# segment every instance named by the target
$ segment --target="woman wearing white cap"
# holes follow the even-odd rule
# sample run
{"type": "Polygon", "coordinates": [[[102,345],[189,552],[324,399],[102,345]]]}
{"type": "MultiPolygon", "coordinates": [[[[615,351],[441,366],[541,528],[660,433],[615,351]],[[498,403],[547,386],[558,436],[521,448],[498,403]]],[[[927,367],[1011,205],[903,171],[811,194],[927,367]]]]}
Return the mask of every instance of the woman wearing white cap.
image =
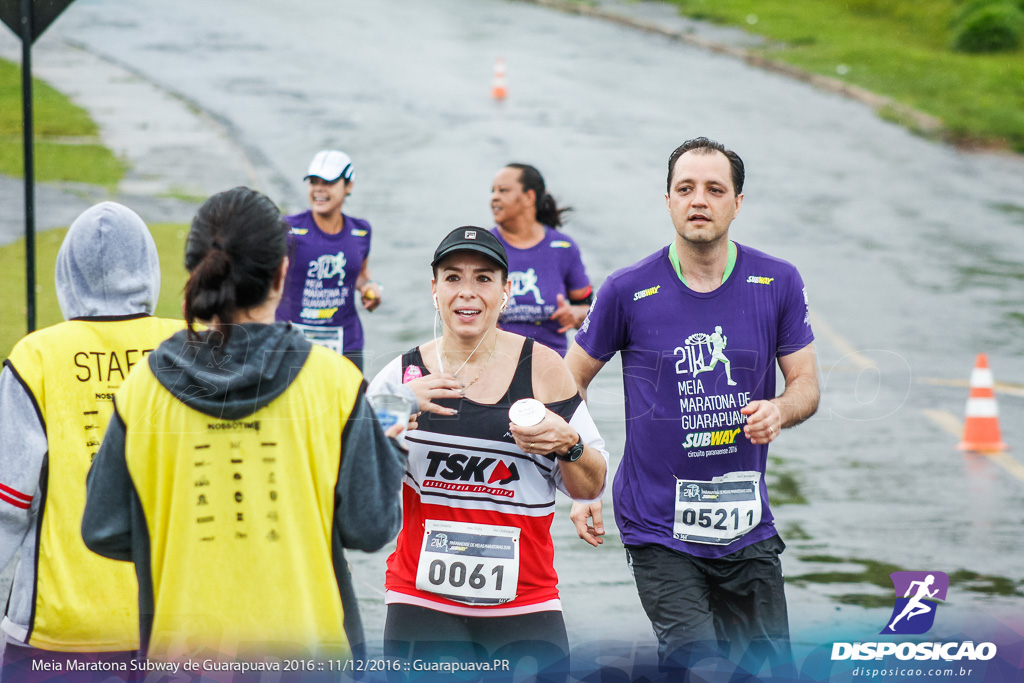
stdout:
{"type": "Polygon", "coordinates": [[[277,313],[277,320],[291,322],[312,341],[342,353],[362,369],[364,339],[362,327],[356,312],[355,297],[358,292],[363,308],[374,311],[381,303],[381,286],[372,279],[368,264],[372,228],[368,221],[343,214],[342,207],[353,186],[353,164],[346,153],[335,150],[323,150],[314,157],[305,178],[308,183],[310,210],[285,217],[292,227],[291,236],[293,253],[283,298],[277,313]]]}
{"type": "Polygon", "coordinates": [[[555,351],[497,327],[498,318],[509,298],[508,257],[499,240],[485,229],[467,226],[452,231],[438,246],[433,259],[432,295],[443,327],[442,334],[393,360],[376,376],[367,393],[402,384],[415,392],[420,409],[405,437],[410,452],[403,487],[403,525],[394,554],[388,559],[384,648],[386,656],[425,660],[452,658],[456,661],[506,659],[514,668],[521,657],[535,663],[540,680],[565,680],[568,646],[553,563],[554,549],[550,531],[557,489],[576,499],[594,499],[603,492],[608,457],[602,440],[564,362],[555,351]],[[516,416],[522,399],[536,411],[531,420],[516,416]]]}

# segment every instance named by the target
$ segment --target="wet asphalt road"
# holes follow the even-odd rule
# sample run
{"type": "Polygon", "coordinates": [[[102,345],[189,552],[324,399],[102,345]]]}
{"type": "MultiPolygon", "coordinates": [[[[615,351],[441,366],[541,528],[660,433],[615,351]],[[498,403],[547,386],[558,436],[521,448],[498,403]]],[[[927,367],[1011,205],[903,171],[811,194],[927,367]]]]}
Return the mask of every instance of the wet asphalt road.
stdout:
{"type": "MultiPolygon", "coordinates": [[[[942,628],[954,632],[977,614],[1019,615],[1024,605],[1019,537],[1024,529],[1024,481],[989,459],[959,454],[948,421],[962,419],[967,388],[942,383],[967,379],[977,352],[987,352],[997,381],[1024,386],[1024,162],[1017,158],[969,154],[913,136],[856,103],[670,40],[532,6],[494,0],[386,0],[319,3],[77,0],[39,42],[72,40],[86,53],[122,65],[216,121],[226,146],[242,151],[248,166],[227,152],[186,145],[166,162],[179,165],[189,191],[200,194],[251,181],[289,210],[304,208],[302,177],[311,154],[324,147],[341,147],[355,159],[356,185],[345,211],[369,219],[376,229],[371,265],[385,287],[383,308],[365,317],[370,373],[432,332],[428,260],[439,238],[457,224],[489,225],[488,194],[493,172],[510,160],[538,165],[557,199],[576,208],[567,231],[579,241],[594,282],[668,243],[672,233],[663,201],[666,156],[683,139],[706,134],[737,150],[747,164],[746,200],[731,237],[794,262],[802,272],[810,294],[825,392],[819,415],[773,444],[770,492],[792,502],[775,508],[788,549],[785,557],[793,635],[798,644],[820,643],[843,632],[877,633],[889,613],[892,591],[867,582],[865,572],[883,562],[895,569],[975,572],[982,576],[957,584],[942,628]],[[488,97],[494,59],[500,55],[508,63],[510,99],[498,104],[488,97]],[[882,601],[868,608],[847,604],[847,595],[871,595],[882,601]],[[803,578],[826,570],[851,574],[816,581],[803,578]]],[[[653,642],[614,535],[596,552],[578,541],[564,512],[553,524],[566,618],[574,644],[610,638],[649,646],[653,642]]],[[[592,409],[616,459],[624,437],[617,361],[606,368],[590,391],[592,409]]],[[[379,634],[383,623],[382,582],[384,554],[352,557],[370,635],[379,634]]],[[[999,394],[1004,440],[1024,459],[1024,392],[999,394]]]]}

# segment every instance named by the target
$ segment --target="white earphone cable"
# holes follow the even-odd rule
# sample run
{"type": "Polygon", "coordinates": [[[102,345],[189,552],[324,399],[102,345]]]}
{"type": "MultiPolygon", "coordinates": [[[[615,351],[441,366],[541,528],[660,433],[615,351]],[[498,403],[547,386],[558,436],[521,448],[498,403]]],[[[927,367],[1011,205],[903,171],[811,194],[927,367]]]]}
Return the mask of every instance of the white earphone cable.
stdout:
{"type": "MultiPolygon", "coordinates": [[[[433,333],[435,341],[435,350],[438,362],[439,372],[444,373],[442,358],[443,328],[443,321],[442,323],[442,337],[437,336],[437,324],[440,319],[439,309],[436,309],[433,327],[433,333]]],[[[482,343],[487,336],[485,333],[463,363],[453,374],[454,377],[463,369],[479,348],[482,343]]]]}

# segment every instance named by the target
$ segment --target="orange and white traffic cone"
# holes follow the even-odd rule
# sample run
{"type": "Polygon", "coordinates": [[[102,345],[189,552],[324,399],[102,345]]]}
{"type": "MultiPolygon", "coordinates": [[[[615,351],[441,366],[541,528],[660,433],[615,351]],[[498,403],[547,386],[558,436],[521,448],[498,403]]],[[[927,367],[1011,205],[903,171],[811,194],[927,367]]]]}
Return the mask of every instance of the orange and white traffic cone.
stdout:
{"type": "Polygon", "coordinates": [[[1001,438],[996,400],[993,388],[994,382],[992,373],[989,368],[986,354],[982,353],[977,356],[976,363],[970,377],[970,392],[966,407],[966,414],[962,442],[957,446],[961,450],[982,453],[1002,452],[1008,448],[1001,438]]]}
{"type": "Polygon", "coordinates": [[[497,100],[502,100],[506,98],[508,93],[507,79],[506,72],[506,68],[504,59],[499,57],[496,62],[494,70],[491,93],[493,98],[497,100]]]}

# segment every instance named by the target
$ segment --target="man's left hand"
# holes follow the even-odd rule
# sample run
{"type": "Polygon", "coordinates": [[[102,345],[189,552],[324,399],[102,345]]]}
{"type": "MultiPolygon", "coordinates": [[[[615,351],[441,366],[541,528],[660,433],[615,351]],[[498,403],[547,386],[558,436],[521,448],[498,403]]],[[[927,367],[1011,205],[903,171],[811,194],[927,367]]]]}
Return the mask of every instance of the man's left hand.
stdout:
{"type": "Polygon", "coordinates": [[[755,400],[743,407],[740,412],[747,416],[747,422],[743,429],[744,435],[752,444],[768,444],[778,436],[782,426],[782,418],[780,409],[774,402],[767,400],[755,400]]]}

